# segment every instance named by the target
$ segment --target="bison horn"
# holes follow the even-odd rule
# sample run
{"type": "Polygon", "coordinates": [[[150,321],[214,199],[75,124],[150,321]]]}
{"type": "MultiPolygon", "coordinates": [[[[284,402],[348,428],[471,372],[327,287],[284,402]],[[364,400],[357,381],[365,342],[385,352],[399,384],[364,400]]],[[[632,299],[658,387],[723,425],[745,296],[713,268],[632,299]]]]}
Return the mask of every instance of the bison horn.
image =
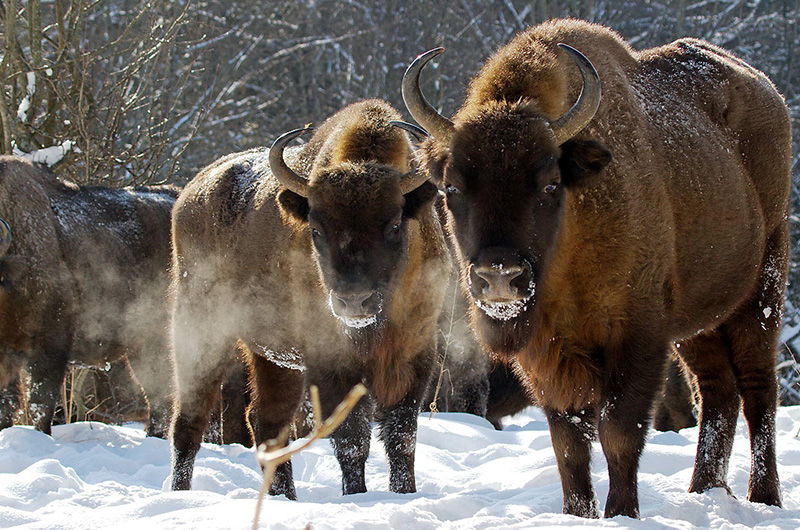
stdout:
{"type": "Polygon", "coordinates": [[[298,129],[285,133],[275,140],[272,145],[269,152],[269,164],[271,171],[281,185],[293,192],[303,197],[308,197],[308,181],[304,178],[293,171],[286,163],[283,157],[283,153],[286,145],[292,140],[306,132],[311,130],[310,126],[305,128],[298,129]]]}
{"type": "Polygon", "coordinates": [[[420,72],[428,62],[443,52],[444,48],[439,47],[428,51],[416,57],[407,69],[402,80],[401,91],[404,102],[408,110],[414,119],[434,136],[444,143],[449,143],[454,127],[452,122],[437,112],[433,106],[428,102],[422,93],[419,83],[420,72]]]}
{"type": "MultiPolygon", "coordinates": [[[[400,180],[401,191],[404,195],[414,190],[423,184],[429,178],[426,172],[415,169],[403,175],[400,180]]],[[[429,137],[428,132],[416,125],[404,121],[392,120],[390,124],[406,131],[414,137],[416,141],[422,141],[429,137]]]]}
{"type": "Polygon", "coordinates": [[[12,239],[11,236],[11,230],[9,225],[4,219],[0,218],[0,257],[4,256],[8,250],[11,244],[12,239]]]}
{"type": "Polygon", "coordinates": [[[580,52],[574,48],[560,42],[558,46],[570,55],[580,70],[583,81],[581,92],[575,104],[562,116],[551,123],[551,127],[559,145],[569,140],[582,130],[593,118],[599,106],[601,97],[601,83],[597,72],[592,63],[580,52]]]}
{"type": "Polygon", "coordinates": [[[424,129],[414,124],[403,121],[394,120],[389,122],[391,125],[404,130],[407,132],[418,142],[424,141],[428,137],[430,136],[428,132],[424,129]]]}
{"type": "Polygon", "coordinates": [[[413,191],[419,187],[428,180],[428,176],[427,172],[417,169],[415,169],[403,175],[399,181],[401,192],[404,195],[413,191]]]}

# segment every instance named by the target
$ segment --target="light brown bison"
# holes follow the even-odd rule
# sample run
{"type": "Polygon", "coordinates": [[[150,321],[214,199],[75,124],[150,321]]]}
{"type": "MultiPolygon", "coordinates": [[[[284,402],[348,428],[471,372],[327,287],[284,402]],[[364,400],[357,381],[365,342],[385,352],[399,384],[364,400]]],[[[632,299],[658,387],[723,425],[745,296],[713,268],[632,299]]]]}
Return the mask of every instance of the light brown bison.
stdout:
{"type": "Polygon", "coordinates": [[[115,189],[97,186],[78,186],[20,158],[0,156],[0,212],[3,242],[0,251],[0,429],[11,425],[20,405],[21,369],[26,368],[29,375],[29,409],[35,428],[50,434],[55,405],[69,363],[103,366],[124,356],[151,404],[147,433],[165,437],[169,418],[171,382],[168,340],[168,287],[170,213],[178,192],[171,186],[115,189]]]}
{"type": "Polygon", "coordinates": [[[403,85],[405,102],[414,118],[434,136],[421,146],[425,166],[444,189],[466,289],[473,298],[472,322],[481,341],[492,351],[517,358],[547,414],[562,483],[564,512],[593,518],[599,514],[589,468],[591,439],[596,429],[608,464],[610,485],[604,515],[638,516],[637,471],[654,400],[673,342],[697,380],[701,402],[699,441],[691,492],[726,486],[726,474],[740,401],[750,432],[752,460],[748,499],[774,505],[782,502],[776,468],[774,425],[776,401],[775,354],[788,266],[787,214],[790,179],[790,122],[785,102],[765,75],[723,50],[697,39],[682,39],[662,47],[636,52],[610,29],[575,20],[554,20],[524,31],[494,55],[471,82],[465,104],[450,122],[425,102],[418,85],[420,70],[440,49],[421,56],[409,67],[403,85]]]}
{"type": "MultiPolygon", "coordinates": [[[[285,144],[305,131],[292,131],[277,139],[270,150],[255,150],[223,158],[201,171],[179,197],[173,216],[173,354],[177,384],[173,427],[173,490],[190,488],[194,460],[223,376],[238,350],[249,364],[251,401],[247,419],[256,445],[274,437],[292,421],[306,382],[318,385],[326,417],[356,382],[366,382],[373,400],[362,400],[331,438],[341,468],[344,494],[366,491],[364,469],[368,454],[372,405],[389,461],[391,491],[415,492],[414,461],[417,416],[436,355],[436,326],[450,265],[444,238],[432,204],[438,192],[423,174],[416,174],[410,143],[404,132],[389,123],[400,115],[385,103],[373,99],[347,106],[324,122],[305,147],[284,152],[285,144]]],[[[271,493],[296,497],[289,463],[279,468],[271,493]]]]}

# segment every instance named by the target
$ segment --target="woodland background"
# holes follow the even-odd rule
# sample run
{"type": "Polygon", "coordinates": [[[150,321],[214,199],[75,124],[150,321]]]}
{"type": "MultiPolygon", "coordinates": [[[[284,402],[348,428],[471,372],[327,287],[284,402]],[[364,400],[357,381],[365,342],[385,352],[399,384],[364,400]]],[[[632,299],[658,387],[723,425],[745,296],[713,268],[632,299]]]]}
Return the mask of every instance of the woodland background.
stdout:
{"type": "Polygon", "coordinates": [[[364,98],[379,97],[404,110],[399,89],[404,69],[417,54],[439,45],[449,50],[423,77],[423,92],[447,116],[461,105],[468,80],[492,52],[525,27],[555,17],[579,17],[613,27],[637,49],[660,45],[685,35],[703,38],[732,51],[771,77],[791,108],[794,127],[793,198],[793,259],[787,306],[785,340],[779,367],[783,404],[800,404],[800,281],[800,61],[800,0],[452,0],[437,2],[413,0],[280,0],[268,2],[179,0],[0,0],[2,55],[0,59],[0,153],[37,153],[60,175],[80,182],[115,186],[161,182],[183,183],[218,156],[269,143],[279,134],[307,123],[318,123],[344,105],[364,98]]]}

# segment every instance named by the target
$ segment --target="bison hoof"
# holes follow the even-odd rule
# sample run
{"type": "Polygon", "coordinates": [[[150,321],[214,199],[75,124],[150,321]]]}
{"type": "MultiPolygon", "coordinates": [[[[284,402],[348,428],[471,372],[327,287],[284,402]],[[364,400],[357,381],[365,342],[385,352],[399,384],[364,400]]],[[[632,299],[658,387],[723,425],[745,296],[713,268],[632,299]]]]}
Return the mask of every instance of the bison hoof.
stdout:
{"type": "Polygon", "coordinates": [[[609,518],[619,516],[624,516],[629,517],[635,519],[639,519],[639,510],[637,506],[619,506],[615,507],[611,506],[607,506],[604,515],[605,518],[609,518]]]}
{"type": "Polygon", "coordinates": [[[736,498],[729,486],[724,481],[718,480],[710,480],[706,481],[694,480],[689,489],[689,493],[703,493],[711,489],[718,488],[724,489],[730,496],[736,498]]]}
{"type": "Polygon", "coordinates": [[[748,500],[751,502],[755,502],[778,507],[782,507],[782,502],[780,492],[777,488],[774,489],[770,488],[762,490],[754,488],[748,493],[748,500]]]}
{"type": "Polygon", "coordinates": [[[593,498],[588,498],[590,499],[573,497],[569,499],[565,499],[563,507],[563,513],[580,517],[596,519],[599,518],[599,509],[597,500],[593,498]]]}

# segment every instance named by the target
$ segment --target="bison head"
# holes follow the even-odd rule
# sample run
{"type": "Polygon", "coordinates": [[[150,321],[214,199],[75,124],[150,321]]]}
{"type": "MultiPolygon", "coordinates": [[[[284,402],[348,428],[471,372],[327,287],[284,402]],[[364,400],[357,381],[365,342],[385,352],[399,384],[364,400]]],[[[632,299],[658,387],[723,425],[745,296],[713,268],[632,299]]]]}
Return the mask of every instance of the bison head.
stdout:
{"type": "Polygon", "coordinates": [[[419,75],[425,64],[442,51],[438,48],[420,56],[409,66],[403,81],[403,97],[412,116],[433,135],[422,146],[423,163],[445,192],[448,217],[460,257],[463,278],[476,307],[473,311],[473,322],[482,341],[496,353],[512,354],[524,347],[530,339],[536,324],[534,316],[538,291],[546,278],[550,260],[557,246],[568,192],[581,186],[610,161],[610,152],[597,141],[572,139],[593,117],[600,102],[600,81],[592,64],[576,49],[560,45],[577,63],[584,79],[584,87],[575,105],[562,117],[552,120],[542,114],[534,102],[524,100],[487,102],[462,109],[455,123],[442,116],[426,101],[419,88],[419,75]]]}
{"type": "Polygon", "coordinates": [[[426,175],[415,171],[404,173],[393,166],[372,161],[339,163],[312,169],[308,179],[299,175],[289,168],[283,158],[285,144],[309,129],[301,129],[284,134],[273,143],[269,157],[271,170],[281,184],[287,188],[278,195],[281,208],[311,233],[313,252],[334,315],[351,328],[362,328],[379,324],[387,312],[393,293],[408,263],[409,237],[408,219],[418,216],[437,196],[437,187],[427,181],[426,175]]]}

